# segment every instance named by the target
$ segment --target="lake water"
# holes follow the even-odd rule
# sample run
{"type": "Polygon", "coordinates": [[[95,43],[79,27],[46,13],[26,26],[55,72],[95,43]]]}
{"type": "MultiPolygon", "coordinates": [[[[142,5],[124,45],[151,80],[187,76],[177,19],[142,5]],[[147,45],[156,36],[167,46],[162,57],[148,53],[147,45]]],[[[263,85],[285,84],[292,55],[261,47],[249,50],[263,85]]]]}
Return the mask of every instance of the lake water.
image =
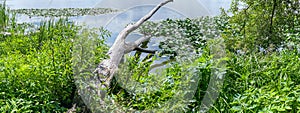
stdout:
{"type": "MultiPolygon", "coordinates": [[[[110,8],[122,10],[122,11],[118,13],[101,15],[95,16],[86,16],[70,17],[70,19],[80,23],[84,22],[88,25],[95,26],[108,26],[108,29],[118,32],[127,24],[130,22],[135,22],[141,17],[148,12],[157,4],[163,0],[6,0],[6,4],[12,9],[21,9],[26,8],[24,9],[37,8],[41,9],[54,8],[93,8],[97,7],[106,8],[110,8]]],[[[152,20],[159,20],[169,18],[186,18],[184,17],[195,18],[201,16],[211,16],[218,15],[220,12],[219,8],[222,7],[228,9],[230,5],[231,0],[174,0],[174,2],[170,3],[165,6],[155,14],[152,20]]],[[[18,15],[17,21],[22,22],[38,23],[45,18],[40,17],[36,17],[30,18],[25,15],[18,15]]],[[[5,0],[0,0],[1,3],[5,0]]]]}
{"type": "MultiPolygon", "coordinates": [[[[34,8],[72,8],[82,8],[103,7],[109,8],[124,9],[128,9],[136,6],[147,5],[155,5],[162,1],[163,0],[6,0],[8,6],[12,9],[19,9],[23,8],[27,9],[34,8]]],[[[173,0],[175,1],[164,6],[173,9],[189,17],[194,17],[212,15],[216,15],[220,13],[219,8],[222,7],[226,9],[228,9],[230,5],[231,1],[232,0],[173,0]]],[[[1,2],[5,0],[0,0],[1,2]]]]}
{"type": "MultiPolygon", "coordinates": [[[[115,8],[126,9],[137,5],[156,4],[162,1],[163,0],[6,0],[9,7],[13,9],[26,8],[65,8],[69,7],[80,8],[95,7],[97,6],[115,8]]],[[[166,5],[169,7],[181,8],[181,10],[188,11],[194,11],[189,13],[197,14],[194,9],[197,9],[199,12],[201,7],[205,7],[205,9],[209,10],[210,14],[214,15],[219,13],[219,7],[229,8],[231,0],[174,0],[174,2],[170,4],[166,5]]],[[[0,1],[4,1],[5,0],[0,0],[0,1]]]]}
{"type": "MultiPolygon", "coordinates": [[[[103,8],[111,8],[121,10],[120,12],[109,14],[100,15],[92,16],[84,16],[70,17],[69,19],[76,22],[80,24],[84,23],[89,26],[96,27],[103,26],[107,29],[112,32],[112,36],[106,40],[106,43],[111,46],[115,39],[118,34],[128,23],[132,23],[136,21],[147,13],[156,5],[163,0],[6,0],[6,4],[12,9],[27,9],[36,8],[40,9],[55,8],[103,8]]],[[[155,21],[170,18],[176,19],[189,17],[190,18],[194,18],[202,16],[212,16],[220,14],[220,8],[222,7],[228,9],[232,0],[174,0],[174,2],[168,4],[160,9],[150,20],[155,21]]],[[[41,20],[49,19],[51,18],[37,17],[31,17],[24,15],[17,15],[17,22],[27,22],[37,24],[39,24],[41,20]]],[[[148,47],[151,49],[158,49],[158,42],[164,39],[160,38],[151,39],[148,47]]],[[[132,33],[127,37],[127,41],[132,41],[142,36],[137,33],[132,33]]],[[[167,58],[163,58],[155,63],[159,63],[167,60],[167,58]]],[[[0,0],[1,3],[5,0],[0,0]]]]}

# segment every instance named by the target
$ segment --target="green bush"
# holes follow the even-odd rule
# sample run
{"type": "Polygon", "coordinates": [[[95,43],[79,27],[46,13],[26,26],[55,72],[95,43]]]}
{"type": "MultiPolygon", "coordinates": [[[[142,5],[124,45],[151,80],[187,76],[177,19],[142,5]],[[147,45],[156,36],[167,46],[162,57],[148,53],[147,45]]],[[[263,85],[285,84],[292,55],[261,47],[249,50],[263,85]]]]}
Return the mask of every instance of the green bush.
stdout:
{"type": "Polygon", "coordinates": [[[260,87],[261,88],[252,87],[244,91],[244,93],[236,95],[233,102],[229,103],[232,105],[231,111],[234,112],[258,112],[262,113],[269,112],[280,112],[284,113],[289,112],[299,112],[300,108],[300,85],[296,85],[292,82],[290,82],[282,81],[280,84],[276,85],[268,85],[260,87]]]}
{"type": "MultiPolygon", "coordinates": [[[[0,34],[0,108],[0,112],[65,112],[68,108],[72,107],[73,101],[76,91],[75,83],[74,82],[72,58],[73,44],[74,40],[81,38],[80,32],[87,32],[87,34],[94,34],[106,31],[92,30],[81,30],[86,28],[77,26],[69,22],[68,19],[50,20],[45,22],[41,22],[41,25],[37,27],[33,27],[29,24],[10,24],[15,22],[14,17],[8,18],[9,12],[5,7],[5,5],[1,6],[1,18],[12,19],[11,21],[5,20],[3,24],[3,19],[1,19],[2,25],[5,25],[6,29],[1,29],[1,32],[7,32],[11,34],[9,35],[0,34]],[[2,12],[6,12],[5,13],[4,18],[2,12]]],[[[95,50],[97,54],[98,61],[94,62],[100,62],[100,57],[104,57],[104,52],[106,52],[107,48],[104,44],[103,38],[95,37],[99,35],[94,35],[95,43],[97,47],[95,50]]]]}
{"type": "Polygon", "coordinates": [[[254,53],[250,55],[241,55],[231,54],[230,60],[228,62],[228,68],[222,91],[221,96],[218,100],[215,105],[217,111],[222,112],[230,110],[232,112],[272,112],[295,112],[299,107],[299,100],[297,100],[299,97],[300,74],[299,55],[296,51],[284,51],[280,52],[275,52],[271,54],[258,53],[254,53]]]}
{"type": "MultiPolygon", "coordinates": [[[[214,69],[219,68],[214,64],[223,62],[215,59],[220,54],[213,54],[217,48],[216,37],[222,37],[225,41],[227,54],[225,59],[227,63],[225,79],[218,98],[209,112],[300,112],[300,84],[299,44],[299,21],[294,22],[300,17],[290,11],[299,11],[291,6],[282,4],[287,0],[276,1],[267,0],[266,4],[260,1],[236,0],[231,8],[233,16],[229,16],[224,13],[220,16],[212,18],[207,17],[196,19],[173,20],[169,19],[159,22],[146,22],[139,30],[141,34],[167,38],[160,45],[161,51],[160,55],[170,55],[172,60],[162,72],[157,74],[148,74],[155,59],[151,54],[146,59],[140,60],[141,53],[137,52],[136,56],[127,58],[125,63],[121,65],[112,85],[110,92],[111,99],[123,106],[122,109],[129,109],[146,110],[156,109],[156,112],[197,112],[208,87],[214,69]],[[239,2],[243,2],[250,7],[243,7],[239,10],[235,10],[239,2]],[[272,16],[264,16],[264,14],[272,14],[274,4],[279,11],[272,16]],[[264,52],[258,52],[257,47],[262,47],[274,50],[264,52]],[[198,88],[189,90],[191,84],[198,80],[198,88]],[[165,104],[175,98],[181,100],[174,103],[165,104]],[[275,51],[279,45],[283,47],[281,51],[275,51]],[[246,54],[239,53],[238,50],[246,52],[246,54]],[[190,59],[194,62],[184,62],[190,59]],[[288,18],[283,18],[285,13],[288,18]]],[[[91,71],[106,55],[107,48],[104,43],[104,37],[110,35],[104,30],[91,30],[76,26],[65,19],[43,22],[37,29],[29,24],[17,24],[14,16],[3,4],[0,8],[0,112],[64,112],[73,105],[77,82],[79,91],[86,91],[84,95],[86,100],[95,100],[95,103],[88,103],[92,111],[98,111],[98,101],[97,92],[93,92],[93,83],[95,79],[91,71]],[[80,74],[74,77],[78,73],[80,74]]],[[[109,109],[121,108],[114,105],[108,105],[109,109]]],[[[298,3],[293,0],[291,4],[295,5],[298,3]]]]}
{"type": "Polygon", "coordinates": [[[73,83],[71,63],[71,53],[70,49],[72,45],[71,39],[76,35],[75,26],[67,24],[64,19],[55,23],[51,21],[44,23],[39,27],[39,31],[25,35],[20,33],[16,34],[11,30],[12,35],[8,36],[4,36],[5,40],[1,41],[1,58],[0,62],[2,71],[0,72],[1,84],[0,92],[2,92],[1,99],[12,99],[12,98],[28,100],[31,104],[29,109],[36,111],[62,111],[66,109],[65,107],[69,107],[72,102],[72,96],[74,96],[75,87],[73,83]]]}
{"type": "Polygon", "coordinates": [[[299,0],[267,0],[263,1],[259,0],[233,0],[231,6],[229,13],[231,13],[229,20],[229,24],[225,30],[223,35],[227,42],[228,49],[235,50],[242,50],[247,53],[249,52],[258,51],[260,47],[273,51],[277,48],[283,45],[288,41],[294,40],[288,37],[293,35],[299,37],[300,28],[299,17],[299,0]]]}

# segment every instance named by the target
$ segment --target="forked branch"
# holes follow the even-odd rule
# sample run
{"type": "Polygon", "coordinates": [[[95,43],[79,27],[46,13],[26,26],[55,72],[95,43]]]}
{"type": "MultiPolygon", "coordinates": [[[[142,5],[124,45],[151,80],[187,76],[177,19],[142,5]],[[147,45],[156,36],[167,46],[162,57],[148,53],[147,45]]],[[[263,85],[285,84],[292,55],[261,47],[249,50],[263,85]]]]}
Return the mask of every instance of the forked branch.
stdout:
{"type": "Polygon", "coordinates": [[[140,26],[146,21],[150,19],[162,6],[170,2],[173,2],[173,0],[165,0],[159,4],[147,14],[134,24],[129,25],[124,29],[120,32],[111,48],[109,50],[108,54],[110,58],[100,63],[97,69],[98,74],[102,74],[101,75],[105,74],[105,76],[109,78],[105,82],[108,87],[113,76],[121,60],[124,55],[125,54],[134,50],[143,42],[144,42],[150,39],[150,36],[146,36],[137,40],[132,44],[129,44],[125,43],[125,40],[129,33],[130,33],[135,30],[140,26]]]}
{"type": "MultiPolygon", "coordinates": [[[[150,19],[161,7],[170,2],[173,2],[173,0],[165,0],[159,4],[147,14],[135,23],[127,26],[127,27],[120,32],[111,48],[109,50],[107,54],[108,54],[110,58],[102,61],[98,66],[94,72],[98,74],[98,77],[101,84],[96,84],[96,85],[101,87],[100,92],[106,92],[106,91],[110,86],[110,84],[115,72],[117,71],[118,66],[120,63],[122,58],[125,54],[135,50],[151,53],[155,53],[155,51],[145,50],[139,47],[140,44],[144,42],[149,40],[152,36],[146,36],[139,39],[135,41],[130,43],[126,43],[125,40],[129,33],[130,33],[135,30],[139,27],[146,21],[150,19]]],[[[101,95],[99,92],[99,96],[102,97],[101,101],[100,103],[104,104],[103,98],[105,97],[105,94],[101,93],[101,95]]]]}

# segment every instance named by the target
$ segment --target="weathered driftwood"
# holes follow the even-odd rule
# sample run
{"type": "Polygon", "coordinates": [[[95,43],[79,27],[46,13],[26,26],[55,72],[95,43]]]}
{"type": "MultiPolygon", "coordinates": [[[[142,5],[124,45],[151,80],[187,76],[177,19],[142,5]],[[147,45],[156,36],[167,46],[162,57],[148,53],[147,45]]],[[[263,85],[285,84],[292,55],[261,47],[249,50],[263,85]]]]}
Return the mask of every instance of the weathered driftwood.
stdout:
{"type": "MultiPolygon", "coordinates": [[[[129,33],[130,33],[135,30],[140,26],[146,21],[150,19],[161,7],[170,2],[173,2],[173,0],[165,0],[159,4],[147,14],[138,21],[136,23],[132,24],[129,25],[120,32],[111,48],[109,49],[108,53],[109,59],[103,60],[98,66],[94,72],[98,74],[99,82],[100,80],[102,90],[101,90],[97,93],[103,100],[104,98],[106,94],[106,90],[110,87],[110,84],[115,72],[116,72],[123,56],[128,53],[135,50],[138,51],[150,53],[155,53],[155,51],[147,50],[144,49],[139,47],[143,42],[148,41],[151,37],[151,35],[144,36],[137,40],[133,42],[125,42],[125,40],[129,33]]],[[[99,103],[104,104],[104,100],[99,103]]]]}
{"type": "Polygon", "coordinates": [[[155,53],[155,51],[147,50],[145,50],[139,47],[140,44],[144,42],[149,40],[151,37],[150,35],[142,37],[139,39],[133,42],[127,43],[125,40],[129,33],[130,33],[135,30],[140,26],[146,21],[150,19],[161,7],[170,2],[173,2],[173,0],[165,0],[159,4],[146,15],[134,24],[131,24],[129,25],[124,29],[120,32],[111,48],[109,49],[108,54],[110,58],[102,61],[98,66],[96,70],[94,71],[100,74],[98,75],[106,78],[100,78],[102,82],[104,82],[107,88],[108,87],[109,87],[111,80],[113,77],[123,56],[128,53],[135,50],[143,52],[154,53],[155,53]]]}

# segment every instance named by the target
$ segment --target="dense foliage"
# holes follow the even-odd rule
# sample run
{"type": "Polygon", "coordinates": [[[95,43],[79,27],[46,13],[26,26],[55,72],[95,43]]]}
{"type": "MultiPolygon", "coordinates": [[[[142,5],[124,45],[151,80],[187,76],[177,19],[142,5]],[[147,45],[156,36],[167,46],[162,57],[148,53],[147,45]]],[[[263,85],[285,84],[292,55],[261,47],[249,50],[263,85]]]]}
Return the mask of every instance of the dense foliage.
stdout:
{"type": "Polygon", "coordinates": [[[266,1],[258,0],[233,0],[231,9],[230,13],[234,14],[229,20],[229,24],[224,34],[228,41],[228,49],[235,50],[241,49],[245,52],[257,51],[259,48],[263,48],[267,51],[273,51],[277,48],[283,46],[291,46],[294,48],[295,43],[299,41],[298,37],[300,30],[300,25],[299,21],[300,17],[299,0],[264,0],[266,1]]]}
{"type": "MultiPolygon", "coordinates": [[[[42,22],[40,26],[36,27],[29,24],[17,24],[15,18],[4,5],[1,5],[1,20],[0,49],[0,112],[7,112],[63,112],[72,106],[73,100],[76,93],[76,89],[74,81],[72,63],[72,53],[73,41],[80,37],[78,33],[82,28],[74,25],[66,19],[62,19],[54,21],[53,20],[42,22]]],[[[106,48],[103,43],[103,39],[99,39],[98,44],[99,48],[97,53],[105,52],[106,48]]]]}
{"type": "MultiPolygon", "coordinates": [[[[299,7],[298,9],[299,1],[279,1],[275,0],[259,1],[235,0],[229,12],[231,16],[227,15],[224,10],[219,17],[194,19],[174,20],[169,19],[158,23],[154,22],[146,23],[139,32],[146,35],[153,34],[157,37],[161,36],[167,39],[160,44],[163,55],[168,54],[172,56],[181,56],[177,53],[182,53],[182,49],[189,53],[209,53],[209,57],[205,58],[205,66],[199,66],[197,75],[201,78],[208,78],[203,81],[199,81],[200,84],[195,95],[196,103],[192,99],[189,107],[192,111],[199,111],[200,107],[210,78],[213,77],[212,73],[213,65],[211,57],[215,56],[213,49],[203,49],[212,46],[208,41],[214,42],[217,37],[221,37],[225,40],[226,48],[226,54],[225,59],[227,59],[226,74],[222,88],[220,91],[220,96],[210,111],[211,112],[295,112],[299,111],[300,102],[299,93],[299,39],[299,7]]],[[[183,67],[176,67],[181,69],[185,69],[186,65],[183,67]]],[[[193,54],[194,57],[199,54],[193,54]]],[[[199,55],[203,57],[204,54],[199,55]]]]}
{"type": "MultiPolygon", "coordinates": [[[[300,51],[299,40],[300,34],[299,8],[300,0],[234,0],[229,12],[222,11],[221,15],[214,17],[200,17],[196,19],[188,19],[175,20],[169,19],[158,22],[146,22],[139,30],[140,34],[166,38],[159,45],[158,55],[149,54],[144,57],[141,52],[136,52],[134,56],[125,56],[123,64],[119,66],[119,70],[116,74],[107,99],[113,100],[116,104],[108,104],[107,108],[114,112],[124,111],[131,112],[137,110],[148,112],[198,112],[203,109],[213,113],[220,112],[300,112],[300,51]],[[150,73],[153,68],[153,63],[162,56],[167,56],[169,61],[156,73],[150,73]],[[204,99],[208,96],[216,96],[215,101],[211,106],[204,99]],[[216,92],[210,93],[211,80],[220,86],[213,87],[216,92]],[[209,105],[209,109],[203,108],[203,105],[209,105]],[[217,78],[223,79],[216,82],[217,78]]],[[[13,15],[2,4],[0,15],[0,82],[0,112],[7,112],[64,112],[74,104],[73,98],[76,94],[76,87],[85,94],[83,98],[92,111],[96,112],[103,110],[98,107],[96,92],[90,92],[94,81],[93,75],[90,70],[94,69],[96,64],[106,57],[104,53],[108,50],[103,41],[103,36],[109,36],[105,30],[96,31],[84,29],[71,23],[66,19],[44,22],[36,28],[28,24],[17,24],[13,15]],[[77,56],[71,57],[74,52],[77,56]],[[93,47],[96,51],[90,51],[93,47]],[[74,77],[78,72],[79,76],[74,77]],[[94,98],[95,102],[91,102],[94,98]]],[[[146,48],[147,44],[141,46],[146,48]]]]}
{"type": "Polygon", "coordinates": [[[271,54],[265,55],[262,53],[254,53],[248,56],[241,56],[232,54],[228,63],[228,69],[224,83],[223,90],[221,96],[216,104],[216,111],[222,112],[230,110],[232,112],[274,112],[294,112],[299,111],[300,102],[299,99],[299,73],[300,75],[299,66],[299,54],[294,51],[284,51],[282,52],[275,52],[271,54]]]}

